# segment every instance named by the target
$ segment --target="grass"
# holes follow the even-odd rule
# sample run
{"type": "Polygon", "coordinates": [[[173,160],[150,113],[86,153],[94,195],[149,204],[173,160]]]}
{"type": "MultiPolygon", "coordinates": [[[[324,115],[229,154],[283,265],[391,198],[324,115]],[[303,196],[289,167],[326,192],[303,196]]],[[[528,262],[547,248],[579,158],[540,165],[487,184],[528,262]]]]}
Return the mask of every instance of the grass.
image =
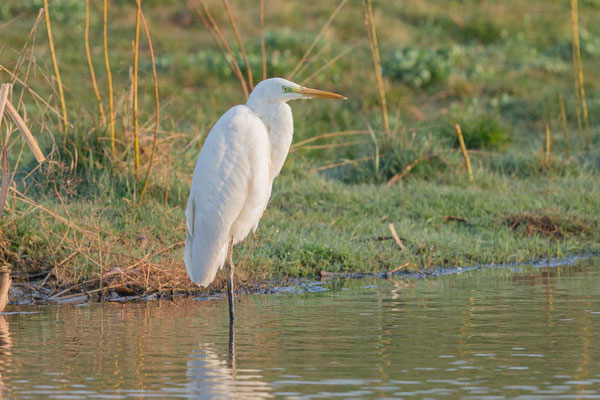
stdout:
{"type": "MultiPolygon", "coordinates": [[[[408,270],[496,262],[521,262],[537,258],[599,251],[600,167],[598,128],[600,79],[586,74],[585,89],[590,135],[577,133],[583,106],[579,72],[600,69],[599,28],[590,3],[579,3],[578,29],[581,33],[580,58],[571,59],[572,23],[571,5],[543,0],[492,2],[435,1],[381,2],[310,1],[311,11],[295,2],[280,2],[278,7],[250,8],[250,3],[207,1],[197,3],[141,1],[143,15],[134,1],[89,2],[89,16],[82,2],[67,0],[50,1],[50,13],[65,100],[61,102],[52,73],[52,57],[42,25],[37,40],[32,29],[43,1],[10,2],[0,8],[0,33],[10,45],[0,46],[0,80],[15,83],[11,99],[42,146],[47,161],[39,167],[19,137],[8,123],[1,127],[14,180],[0,225],[0,263],[10,263],[17,280],[43,281],[51,294],[61,296],[102,287],[135,292],[193,289],[183,268],[181,243],[185,235],[184,209],[196,157],[211,126],[227,108],[245,101],[244,87],[263,74],[286,76],[295,71],[295,81],[345,94],[349,102],[295,102],[295,143],[258,231],[237,247],[233,257],[243,285],[250,286],[268,277],[313,276],[322,271],[389,271],[409,263],[408,270]],[[139,60],[132,63],[137,15],[146,38],[139,43],[139,60]],[[68,106],[69,136],[59,132],[63,103],[68,106]],[[149,166],[142,189],[136,177],[137,164],[149,166]],[[461,151],[455,125],[460,125],[468,158],[461,151]],[[389,230],[392,223],[405,249],[400,248],[389,230]],[[474,184],[465,173],[466,158],[471,165],[474,184]],[[109,69],[92,70],[99,62],[109,69]],[[103,100],[110,104],[103,117],[103,100]]],[[[221,277],[212,289],[224,287],[221,277]]]]}

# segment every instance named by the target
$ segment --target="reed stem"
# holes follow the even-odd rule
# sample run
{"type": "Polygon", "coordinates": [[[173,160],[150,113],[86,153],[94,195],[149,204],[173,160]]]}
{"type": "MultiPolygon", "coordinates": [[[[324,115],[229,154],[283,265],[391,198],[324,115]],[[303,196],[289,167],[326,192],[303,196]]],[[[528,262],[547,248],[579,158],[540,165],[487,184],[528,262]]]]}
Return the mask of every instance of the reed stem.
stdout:
{"type": "Polygon", "coordinates": [[[550,159],[551,144],[551,140],[549,124],[546,124],[545,129],[545,163],[549,165],[550,159]]]}
{"type": "Polygon", "coordinates": [[[578,4],[578,0],[571,0],[572,27],[573,33],[573,45],[575,58],[577,66],[577,75],[582,111],[585,124],[587,145],[588,150],[591,146],[591,135],[589,123],[589,119],[585,89],[584,78],[580,46],[579,23],[578,4]]]}
{"type": "Polygon", "coordinates": [[[33,153],[38,163],[41,163],[46,159],[40,149],[36,139],[30,131],[26,124],[10,101],[6,100],[6,111],[21,132],[23,137],[33,153]]]}
{"type": "Polygon", "coordinates": [[[231,11],[227,0],[222,0],[233,30],[245,64],[247,72],[248,82],[251,91],[254,89],[253,79],[251,69],[244,46],[238,29],[235,20],[231,11]]]}
{"type": "Polygon", "coordinates": [[[370,47],[374,68],[378,92],[380,100],[380,105],[384,127],[385,134],[390,134],[388,113],[386,96],[382,73],[380,57],[378,44],[373,16],[372,5],[371,0],[362,0],[364,19],[366,29],[370,47]]]}
{"type": "Polygon", "coordinates": [[[140,203],[143,198],[147,188],[152,167],[156,151],[158,136],[160,116],[159,95],[158,81],[156,68],[155,57],[150,34],[141,6],[141,0],[136,0],[138,7],[139,13],[148,43],[151,59],[154,83],[155,111],[155,125],[152,149],[146,175],[140,196],[140,203]]]}
{"type": "Polygon", "coordinates": [[[98,87],[93,64],[91,54],[89,39],[89,0],[86,0],[85,30],[85,41],[86,55],[91,77],[93,89],[98,103],[99,111],[102,125],[106,127],[106,118],[98,87]]]}
{"type": "Polygon", "coordinates": [[[455,127],[456,128],[460,146],[461,150],[462,153],[465,160],[465,163],[469,178],[472,183],[474,183],[474,179],[472,171],[470,159],[466,147],[462,133],[462,132],[461,128],[459,124],[456,124],[455,127]]]}
{"type": "MultiPolygon", "coordinates": [[[[140,177],[139,169],[140,165],[139,148],[139,137],[138,114],[138,72],[139,50],[140,22],[140,14],[141,10],[140,6],[137,11],[136,16],[135,38],[134,53],[133,80],[132,78],[133,92],[132,110],[133,118],[134,148],[135,160],[135,167],[134,167],[136,179],[139,181],[140,177]]],[[[141,5],[141,0],[139,4],[141,5]]]]}
{"type": "Polygon", "coordinates": [[[58,65],[54,44],[52,32],[51,27],[50,17],[48,5],[48,1],[44,0],[44,5],[45,19],[47,31],[48,40],[54,72],[57,82],[58,89],[61,105],[61,109],[64,123],[63,128],[65,135],[65,140],[68,133],[68,121],[66,105],[63,88],[62,82],[58,65]]]}
{"type": "Polygon", "coordinates": [[[261,43],[262,65],[262,69],[263,75],[262,79],[265,80],[267,79],[267,69],[266,54],[266,50],[264,36],[264,0],[260,0],[260,35],[261,43]]]}
{"type": "Polygon", "coordinates": [[[115,137],[114,107],[114,99],[113,92],[112,75],[110,67],[109,59],[108,54],[108,37],[107,32],[108,10],[108,0],[104,0],[103,28],[104,55],[108,81],[109,91],[109,109],[111,144],[111,150],[113,157],[116,156],[115,137]]]}
{"type": "Polygon", "coordinates": [[[568,155],[570,152],[569,138],[568,131],[567,120],[565,107],[563,97],[561,93],[558,93],[558,100],[560,109],[560,113],[561,125],[563,132],[565,145],[565,149],[568,155]]]}

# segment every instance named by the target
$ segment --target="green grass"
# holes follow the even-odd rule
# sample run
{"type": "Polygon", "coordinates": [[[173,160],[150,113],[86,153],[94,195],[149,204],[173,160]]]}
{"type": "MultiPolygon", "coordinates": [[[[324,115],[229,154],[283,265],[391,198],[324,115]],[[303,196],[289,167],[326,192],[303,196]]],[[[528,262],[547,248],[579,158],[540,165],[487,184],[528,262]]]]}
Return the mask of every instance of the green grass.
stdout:
{"type": "MultiPolygon", "coordinates": [[[[343,93],[349,102],[294,102],[295,143],[325,132],[373,129],[374,135],[340,136],[310,144],[338,144],[357,140],[361,144],[321,149],[298,149],[292,152],[280,178],[276,179],[272,199],[257,232],[236,249],[235,259],[247,280],[276,276],[311,276],[321,271],[384,271],[410,262],[415,270],[450,265],[519,261],[599,250],[600,166],[598,124],[600,116],[600,79],[592,72],[600,69],[600,28],[594,3],[580,2],[582,51],[593,141],[590,151],[582,152],[585,141],[578,134],[572,85],[570,15],[569,3],[543,0],[491,2],[429,0],[401,2],[374,1],[375,13],[393,136],[384,136],[360,3],[349,2],[317,44],[313,55],[321,54],[296,80],[300,82],[340,52],[356,47],[306,84],[343,93]],[[476,184],[468,183],[453,126],[459,123],[471,154],[476,184]],[[557,92],[564,96],[570,137],[567,144],[562,137],[557,92]],[[545,124],[549,123],[553,138],[551,164],[542,163],[545,124]],[[397,185],[388,188],[384,183],[422,158],[397,185]],[[402,251],[390,237],[388,224],[393,222],[406,247],[402,251]],[[346,161],[344,165],[314,173],[311,169],[346,161]],[[551,221],[552,233],[539,221],[551,221]],[[464,218],[466,222],[447,220],[448,216],[464,218]]],[[[50,11],[73,136],[61,137],[55,115],[25,91],[23,99],[32,129],[51,157],[48,163],[30,175],[36,165],[26,150],[20,155],[21,139],[13,133],[9,155],[12,167],[20,157],[15,187],[52,214],[12,198],[0,224],[0,260],[11,263],[20,277],[61,266],[57,286],[97,276],[98,271],[130,266],[142,257],[185,239],[184,210],[195,161],[207,131],[227,108],[244,101],[242,89],[196,15],[182,2],[143,1],[155,49],[161,100],[161,131],[156,164],[144,204],[135,202],[141,186],[134,178],[129,98],[135,15],[134,1],[110,1],[109,40],[117,118],[118,159],[111,159],[106,127],[100,125],[85,58],[81,1],[55,0],[50,11]],[[163,207],[166,180],[167,150],[172,145],[168,205],[163,207]]],[[[338,2],[311,1],[281,2],[265,11],[269,77],[290,73],[338,2]]],[[[42,1],[7,1],[0,6],[0,65],[12,71],[16,66],[42,1]]],[[[37,65],[25,63],[16,74],[51,105],[57,106],[56,96],[44,75],[52,75],[44,24],[39,25],[33,50],[37,65]]],[[[150,154],[154,105],[151,68],[147,45],[143,39],[140,56],[141,165],[146,165],[150,154]]],[[[232,3],[256,80],[262,74],[257,10],[245,2],[232,3]]],[[[91,45],[97,76],[106,111],[108,94],[102,48],[101,3],[91,2],[91,45]]],[[[181,248],[149,257],[152,263],[182,272],[181,248]]],[[[233,37],[219,1],[207,2],[231,43],[233,37]]],[[[24,87],[15,83],[14,98],[20,95],[24,87]]],[[[5,70],[0,70],[0,81],[11,80],[5,70]]]]}

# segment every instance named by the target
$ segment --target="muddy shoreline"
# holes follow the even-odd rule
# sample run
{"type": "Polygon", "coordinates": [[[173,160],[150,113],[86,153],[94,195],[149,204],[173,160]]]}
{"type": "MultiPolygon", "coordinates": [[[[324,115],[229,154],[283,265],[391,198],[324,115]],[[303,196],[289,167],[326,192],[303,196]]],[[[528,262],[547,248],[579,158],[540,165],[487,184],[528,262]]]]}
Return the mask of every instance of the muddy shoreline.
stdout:
{"type": "MultiPolygon", "coordinates": [[[[319,287],[322,283],[337,279],[359,279],[371,277],[382,279],[397,279],[408,280],[427,279],[441,276],[458,274],[488,268],[518,268],[524,266],[531,266],[540,268],[573,265],[578,262],[600,257],[600,253],[587,253],[558,258],[545,258],[523,263],[502,263],[482,264],[465,267],[439,267],[422,271],[418,270],[408,271],[401,269],[393,272],[355,273],[342,273],[323,271],[317,276],[313,278],[289,278],[273,279],[260,282],[244,282],[236,288],[235,295],[289,293],[296,293],[320,291],[319,287]]],[[[151,293],[132,294],[121,288],[96,289],[89,291],[84,291],[60,297],[50,295],[52,289],[39,285],[43,281],[35,282],[21,282],[13,280],[9,293],[8,311],[21,305],[46,304],[80,304],[94,302],[133,302],[163,300],[186,297],[192,297],[198,300],[210,300],[224,298],[225,292],[219,288],[214,288],[194,290],[171,290],[155,291],[151,293]]]]}

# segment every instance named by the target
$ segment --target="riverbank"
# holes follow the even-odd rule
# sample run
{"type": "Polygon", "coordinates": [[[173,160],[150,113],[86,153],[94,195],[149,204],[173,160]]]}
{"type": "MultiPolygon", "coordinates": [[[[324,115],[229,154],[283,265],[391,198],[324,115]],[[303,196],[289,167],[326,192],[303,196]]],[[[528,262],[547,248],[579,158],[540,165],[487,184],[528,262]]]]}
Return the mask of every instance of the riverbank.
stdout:
{"type": "MultiPolygon", "coordinates": [[[[325,274],[353,273],[426,272],[442,268],[497,263],[521,263],[533,260],[600,252],[599,210],[600,206],[600,186],[597,174],[581,168],[563,176],[554,173],[525,177],[490,171],[482,167],[475,169],[476,184],[470,183],[459,170],[435,179],[408,178],[392,186],[342,183],[330,174],[309,172],[299,164],[291,163],[275,182],[272,200],[256,232],[235,248],[234,258],[238,291],[268,291],[273,281],[299,277],[315,278],[325,274]]],[[[120,297],[181,294],[210,295],[223,291],[225,281],[222,272],[208,289],[200,290],[189,281],[183,262],[183,241],[185,237],[184,203],[163,205],[159,197],[150,197],[143,205],[104,196],[66,200],[50,193],[33,200],[16,203],[15,213],[24,217],[12,220],[12,228],[2,232],[5,261],[12,265],[14,285],[31,298],[65,300],[83,295],[98,299],[99,295],[113,292],[120,297]],[[68,215],[69,219],[58,219],[52,210],[68,215]]]]}

